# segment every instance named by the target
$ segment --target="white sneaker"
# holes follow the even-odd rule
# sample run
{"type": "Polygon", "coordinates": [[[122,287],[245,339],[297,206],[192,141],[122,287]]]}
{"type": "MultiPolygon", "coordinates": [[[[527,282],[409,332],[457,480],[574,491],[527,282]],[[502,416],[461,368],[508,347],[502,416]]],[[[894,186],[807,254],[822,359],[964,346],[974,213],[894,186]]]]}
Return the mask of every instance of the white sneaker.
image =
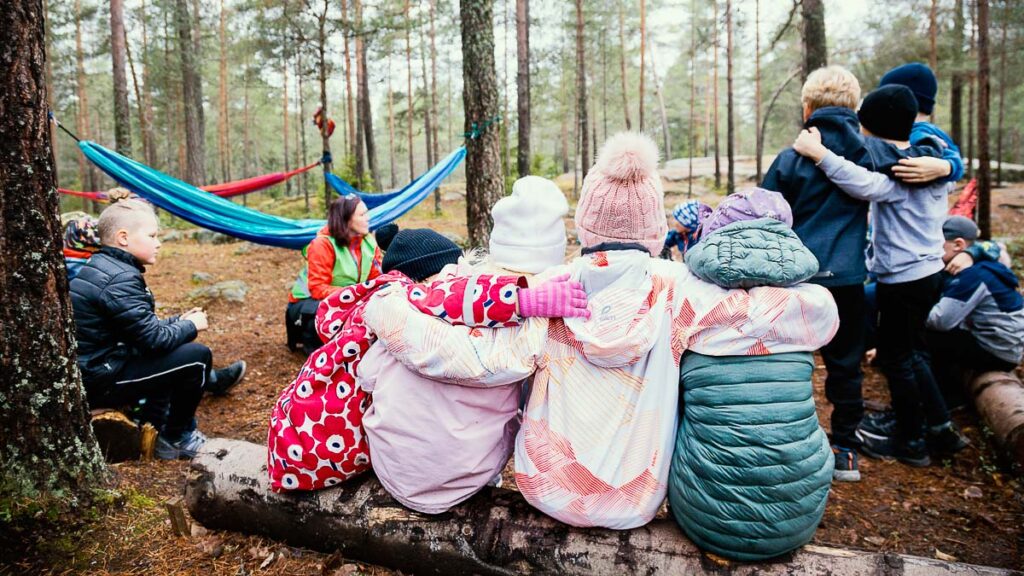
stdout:
{"type": "Polygon", "coordinates": [[[166,460],[185,459],[190,459],[195,457],[198,452],[207,441],[207,437],[201,432],[197,430],[192,430],[185,435],[182,439],[176,442],[169,442],[162,434],[158,437],[155,449],[155,456],[160,459],[166,460]]]}

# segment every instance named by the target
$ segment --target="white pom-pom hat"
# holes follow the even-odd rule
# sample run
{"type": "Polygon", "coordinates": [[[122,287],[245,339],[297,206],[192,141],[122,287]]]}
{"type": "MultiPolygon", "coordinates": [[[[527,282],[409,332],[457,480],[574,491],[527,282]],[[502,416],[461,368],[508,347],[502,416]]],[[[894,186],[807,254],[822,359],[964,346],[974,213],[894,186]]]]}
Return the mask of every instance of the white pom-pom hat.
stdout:
{"type": "Polygon", "coordinates": [[[493,263],[508,270],[523,273],[537,274],[550,267],[564,263],[566,248],[566,233],[563,219],[568,212],[568,204],[563,192],[550,180],[536,176],[527,176],[515,181],[511,195],[497,201],[491,211],[494,224],[490,235],[489,252],[493,263]]]}
{"type": "Polygon", "coordinates": [[[596,163],[585,179],[575,215],[577,234],[584,248],[607,242],[642,244],[653,255],[657,255],[662,248],[667,231],[663,189],[657,169],[659,155],[657,146],[651,138],[640,133],[624,132],[613,136],[602,146],[596,163]]]}

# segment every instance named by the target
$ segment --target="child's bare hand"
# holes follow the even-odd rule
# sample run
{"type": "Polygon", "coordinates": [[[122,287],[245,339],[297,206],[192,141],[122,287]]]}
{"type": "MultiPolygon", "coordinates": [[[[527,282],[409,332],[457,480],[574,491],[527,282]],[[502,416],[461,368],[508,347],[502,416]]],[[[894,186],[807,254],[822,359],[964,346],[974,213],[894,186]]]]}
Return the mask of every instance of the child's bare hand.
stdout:
{"type": "Polygon", "coordinates": [[[904,182],[917,184],[930,182],[938,179],[947,177],[952,172],[952,166],[949,161],[940,158],[928,157],[917,157],[913,158],[903,158],[892,169],[893,175],[904,182]]]}
{"type": "Polygon", "coordinates": [[[964,270],[971,267],[974,263],[973,257],[969,254],[965,252],[961,252],[952,258],[946,266],[945,270],[950,274],[955,276],[964,270]]]}
{"type": "Polygon", "coordinates": [[[201,310],[197,309],[188,313],[187,313],[180,318],[183,320],[187,320],[192,321],[198,331],[202,331],[208,329],[208,319],[206,314],[201,310]]]}
{"type": "Polygon", "coordinates": [[[828,153],[828,149],[822,144],[820,132],[814,126],[809,129],[802,130],[793,144],[793,149],[802,156],[807,157],[818,163],[828,153]]]}

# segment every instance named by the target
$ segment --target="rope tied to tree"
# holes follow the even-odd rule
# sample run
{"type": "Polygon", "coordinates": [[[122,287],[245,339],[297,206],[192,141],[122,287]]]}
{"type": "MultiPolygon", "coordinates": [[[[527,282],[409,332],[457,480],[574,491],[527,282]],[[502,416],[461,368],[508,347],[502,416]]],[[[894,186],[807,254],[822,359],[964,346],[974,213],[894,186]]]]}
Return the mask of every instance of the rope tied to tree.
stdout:
{"type": "Polygon", "coordinates": [[[325,165],[333,163],[332,153],[328,151],[324,151],[322,156],[319,163],[325,165]]]}
{"type": "Polygon", "coordinates": [[[478,140],[492,125],[500,123],[503,120],[500,114],[481,122],[475,121],[471,123],[470,131],[463,133],[463,137],[469,140],[478,140]]]}
{"type": "Polygon", "coordinates": [[[58,120],[56,118],[52,111],[48,111],[48,116],[49,120],[55,124],[59,128],[72,138],[77,142],[81,142],[81,140],[73,133],[68,129],[58,120]]]}

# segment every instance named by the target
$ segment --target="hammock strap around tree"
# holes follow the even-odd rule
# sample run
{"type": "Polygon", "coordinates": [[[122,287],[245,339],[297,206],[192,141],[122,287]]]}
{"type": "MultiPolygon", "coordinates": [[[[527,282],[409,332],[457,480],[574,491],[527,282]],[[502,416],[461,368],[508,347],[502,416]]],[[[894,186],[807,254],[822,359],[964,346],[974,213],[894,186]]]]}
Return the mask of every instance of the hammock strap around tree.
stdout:
{"type": "MultiPolygon", "coordinates": [[[[245,207],[204,191],[92,142],[80,141],[78,145],[87,158],[122,186],[157,206],[195,225],[256,243],[287,248],[300,249],[309,243],[325,224],[324,220],[290,219],[264,213],[245,207]]],[[[405,192],[370,210],[370,229],[375,229],[400,217],[428,196],[465,158],[466,148],[459,147],[415,181],[417,185],[404,188],[405,192]]]]}

